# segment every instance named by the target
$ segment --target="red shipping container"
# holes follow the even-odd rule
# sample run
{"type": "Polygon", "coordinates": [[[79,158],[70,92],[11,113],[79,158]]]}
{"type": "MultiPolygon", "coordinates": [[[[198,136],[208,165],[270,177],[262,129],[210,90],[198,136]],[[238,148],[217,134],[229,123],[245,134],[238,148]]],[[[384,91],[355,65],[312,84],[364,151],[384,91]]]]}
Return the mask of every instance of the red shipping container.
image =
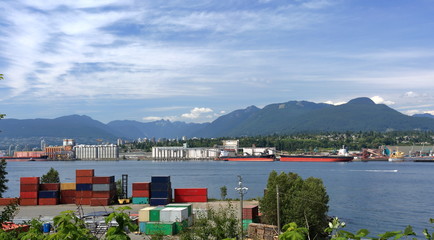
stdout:
{"type": "Polygon", "coordinates": [[[20,206],[34,206],[38,205],[38,199],[36,198],[32,199],[21,199],[20,202],[20,206]]]}
{"type": "Polygon", "coordinates": [[[15,198],[0,198],[0,206],[4,206],[14,203],[15,201],[19,201],[19,199],[15,198]]]}
{"type": "Polygon", "coordinates": [[[57,198],[40,198],[39,201],[38,205],[58,205],[59,201],[59,199],[57,198]]]}
{"type": "Polygon", "coordinates": [[[38,198],[38,192],[20,192],[20,198],[25,199],[29,199],[38,198]]]}
{"type": "Polygon", "coordinates": [[[76,179],[76,184],[92,184],[93,181],[93,177],[80,176],[82,177],[77,176],[76,179]]]}
{"type": "Polygon", "coordinates": [[[207,196],[185,196],[175,195],[175,199],[174,202],[179,203],[199,202],[206,202],[208,201],[207,196]]]}
{"type": "Polygon", "coordinates": [[[132,197],[150,197],[150,191],[148,190],[133,190],[132,195],[132,197]]]}
{"type": "Polygon", "coordinates": [[[59,191],[60,189],[60,183],[44,183],[39,185],[39,189],[43,191],[59,191]]]}
{"type": "Polygon", "coordinates": [[[114,176],[108,176],[104,177],[93,177],[93,182],[91,183],[96,184],[109,184],[114,182],[114,176]]]}
{"type": "Polygon", "coordinates": [[[181,189],[177,188],[179,189],[174,189],[174,195],[177,195],[182,196],[180,195],[187,196],[207,196],[207,188],[183,188],[181,189]]]}
{"type": "Polygon", "coordinates": [[[20,183],[23,184],[39,184],[40,182],[40,178],[38,177],[21,177],[20,179],[20,183]]]}
{"type": "Polygon", "coordinates": [[[60,204],[76,204],[75,197],[69,197],[65,198],[61,198],[59,201],[60,204]]]}
{"type": "Polygon", "coordinates": [[[76,191],[76,198],[91,198],[92,196],[92,191],[76,191]]]}
{"type": "Polygon", "coordinates": [[[108,206],[110,203],[110,199],[106,198],[92,198],[90,204],[90,206],[108,206]]]}
{"type": "Polygon", "coordinates": [[[37,184],[20,184],[20,192],[38,192],[39,190],[39,185],[37,184]]]}
{"type": "Polygon", "coordinates": [[[92,198],[113,198],[115,194],[115,192],[113,191],[94,191],[92,194],[92,198]]]}
{"type": "Polygon", "coordinates": [[[74,199],[76,195],[76,191],[74,190],[61,190],[60,193],[60,197],[74,197],[74,199]]]}
{"type": "Polygon", "coordinates": [[[132,183],[132,189],[133,191],[138,190],[149,190],[150,188],[150,184],[152,183],[148,182],[135,182],[137,183],[132,183]]]}
{"type": "Polygon", "coordinates": [[[76,198],[75,200],[75,204],[78,205],[90,205],[91,199],[92,198],[76,198]]]}
{"type": "Polygon", "coordinates": [[[254,219],[258,217],[259,213],[259,207],[256,205],[250,205],[243,207],[243,219],[254,219]]]}
{"type": "Polygon", "coordinates": [[[78,170],[77,168],[76,173],[76,177],[93,177],[94,175],[94,169],[86,169],[78,170]]]}

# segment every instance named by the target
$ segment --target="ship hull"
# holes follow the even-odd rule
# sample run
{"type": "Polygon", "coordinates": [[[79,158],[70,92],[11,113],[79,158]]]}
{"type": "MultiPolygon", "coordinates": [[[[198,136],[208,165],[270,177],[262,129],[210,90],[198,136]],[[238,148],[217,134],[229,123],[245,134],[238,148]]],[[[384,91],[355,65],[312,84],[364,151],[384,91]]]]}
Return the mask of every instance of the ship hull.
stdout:
{"type": "Polygon", "coordinates": [[[349,156],[326,156],[306,155],[281,155],[280,157],[280,161],[283,162],[348,162],[353,160],[353,157],[349,156]]]}
{"type": "Polygon", "coordinates": [[[41,157],[0,157],[0,160],[4,160],[3,159],[7,162],[19,162],[36,161],[47,161],[48,156],[45,156],[41,157]]]}
{"type": "Polygon", "coordinates": [[[275,157],[274,155],[271,155],[267,156],[243,156],[225,157],[221,157],[216,160],[223,161],[239,161],[258,162],[270,162],[275,161],[275,157]]]}

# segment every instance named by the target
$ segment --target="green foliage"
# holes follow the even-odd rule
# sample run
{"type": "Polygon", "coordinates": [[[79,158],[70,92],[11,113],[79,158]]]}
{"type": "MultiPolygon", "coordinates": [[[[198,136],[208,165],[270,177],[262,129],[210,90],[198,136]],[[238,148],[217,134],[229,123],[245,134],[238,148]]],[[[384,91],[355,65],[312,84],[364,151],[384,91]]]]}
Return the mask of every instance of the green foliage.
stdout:
{"type": "Polygon", "coordinates": [[[29,231],[27,232],[22,233],[19,235],[19,239],[25,240],[29,239],[34,240],[41,240],[45,239],[45,235],[44,235],[42,230],[43,228],[43,223],[38,219],[33,219],[28,223],[30,226],[29,231]]]}
{"type": "Polygon", "coordinates": [[[17,213],[17,212],[19,209],[19,200],[17,197],[12,203],[4,207],[0,214],[0,223],[11,221],[17,213]]]}
{"type": "MultiPolygon", "coordinates": [[[[432,233],[430,234],[426,228],[425,230],[424,228],[423,233],[426,239],[430,240],[434,240],[434,234],[432,233]]],[[[430,223],[434,223],[434,219],[432,217],[430,220],[430,223]]]]}
{"type": "Polygon", "coordinates": [[[6,168],[7,162],[3,158],[0,162],[0,198],[4,197],[3,196],[3,194],[8,188],[8,186],[6,185],[9,180],[6,177],[7,173],[6,168]]]}
{"type": "Polygon", "coordinates": [[[308,233],[308,228],[298,227],[296,223],[292,222],[293,223],[286,224],[283,228],[284,233],[280,235],[279,236],[279,240],[302,240],[307,239],[308,233]]]}
{"type": "Polygon", "coordinates": [[[235,209],[230,202],[227,208],[220,206],[219,210],[209,209],[207,214],[199,214],[196,217],[194,226],[187,229],[180,234],[180,239],[183,240],[210,239],[217,239],[236,238],[239,234],[240,228],[240,224],[237,218],[235,209]]]}
{"type": "Polygon", "coordinates": [[[105,239],[108,240],[129,240],[130,238],[127,234],[125,230],[127,229],[130,231],[135,231],[139,228],[138,227],[137,225],[132,223],[127,213],[124,212],[127,210],[131,210],[132,208],[128,206],[123,206],[125,207],[120,207],[116,209],[111,208],[115,210],[105,219],[106,224],[112,222],[112,219],[116,221],[118,226],[114,226],[109,228],[106,234],[105,239]]]}
{"type": "Polygon", "coordinates": [[[319,239],[324,238],[324,230],[327,225],[327,215],[329,198],[321,179],[311,177],[304,180],[295,173],[284,174],[283,172],[278,175],[276,171],[272,171],[269,176],[267,186],[267,190],[263,198],[260,199],[260,207],[263,214],[262,222],[269,224],[277,225],[277,202],[276,185],[279,190],[280,219],[282,223],[289,223],[293,222],[308,229],[310,237],[319,239]]]}
{"type": "Polygon", "coordinates": [[[60,213],[60,214],[53,218],[54,226],[56,233],[49,235],[48,240],[64,240],[68,239],[73,240],[89,240],[96,239],[85,226],[84,221],[79,218],[75,215],[73,211],[64,211],[60,213]]]}
{"type": "Polygon", "coordinates": [[[227,195],[227,188],[226,186],[222,186],[220,189],[220,192],[221,200],[225,200],[227,195]]]}
{"type": "Polygon", "coordinates": [[[51,167],[49,171],[41,177],[40,181],[42,182],[40,183],[60,183],[60,179],[58,171],[51,167]]]}

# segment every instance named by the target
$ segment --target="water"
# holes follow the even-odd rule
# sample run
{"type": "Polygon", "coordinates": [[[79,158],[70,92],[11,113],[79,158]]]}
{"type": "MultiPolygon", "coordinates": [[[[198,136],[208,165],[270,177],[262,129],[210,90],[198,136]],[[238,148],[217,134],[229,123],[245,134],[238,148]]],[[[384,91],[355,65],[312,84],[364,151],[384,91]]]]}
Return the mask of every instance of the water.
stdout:
{"type": "Polygon", "coordinates": [[[273,170],[287,172],[294,172],[305,178],[310,176],[322,179],[330,197],[329,207],[329,215],[338,217],[347,223],[346,230],[353,231],[363,228],[369,229],[373,235],[389,231],[403,230],[407,225],[412,225],[420,238],[424,227],[434,231],[434,225],[429,225],[429,219],[434,217],[434,163],[415,163],[411,162],[397,163],[382,162],[322,163],[257,162],[229,162],[207,161],[165,162],[137,161],[75,161],[71,162],[11,162],[7,164],[9,190],[4,194],[5,198],[19,196],[19,177],[43,176],[52,167],[59,171],[61,182],[75,182],[75,169],[95,169],[95,176],[109,176],[114,175],[119,180],[122,174],[129,174],[129,189],[131,193],[131,182],[146,182],[151,180],[151,176],[160,175],[171,175],[172,188],[208,188],[208,197],[213,198],[220,198],[220,187],[227,186],[229,198],[235,198],[240,197],[234,188],[238,185],[237,175],[241,175],[245,186],[249,189],[244,199],[262,196],[269,174],[273,170]]]}

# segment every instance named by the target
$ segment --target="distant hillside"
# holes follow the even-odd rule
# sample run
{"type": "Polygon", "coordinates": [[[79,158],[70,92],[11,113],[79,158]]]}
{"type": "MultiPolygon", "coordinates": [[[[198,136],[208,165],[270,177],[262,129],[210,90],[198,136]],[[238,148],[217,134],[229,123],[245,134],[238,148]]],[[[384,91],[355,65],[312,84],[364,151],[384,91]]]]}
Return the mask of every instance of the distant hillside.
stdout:
{"type": "Polygon", "coordinates": [[[423,117],[430,118],[434,118],[434,115],[427,113],[423,113],[425,114],[414,114],[413,117],[423,117]]]}
{"type": "Polygon", "coordinates": [[[93,144],[97,138],[113,142],[118,138],[128,139],[147,138],[179,138],[183,136],[192,137],[232,137],[298,133],[303,132],[319,132],[370,131],[411,130],[427,130],[434,131],[434,119],[433,115],[413,116],[407,116],[383,104],[376,104],[368,98],[356,98],[345,104],[336,106],[328,104],[303,101],[292,101],[281,103],[270,104],[261,109],[254,106],[234,111],[218,118],[212,122],[203,124],[179,122],[174,122],[163,120],[146,123],[127,120],[119,120],[104,124],[87,116],[72,115],[53,119],[30,119],[26,120],[8,119],[0,119],[0,138],[42,138],[46,137],[84,139],[93,144]]]}

